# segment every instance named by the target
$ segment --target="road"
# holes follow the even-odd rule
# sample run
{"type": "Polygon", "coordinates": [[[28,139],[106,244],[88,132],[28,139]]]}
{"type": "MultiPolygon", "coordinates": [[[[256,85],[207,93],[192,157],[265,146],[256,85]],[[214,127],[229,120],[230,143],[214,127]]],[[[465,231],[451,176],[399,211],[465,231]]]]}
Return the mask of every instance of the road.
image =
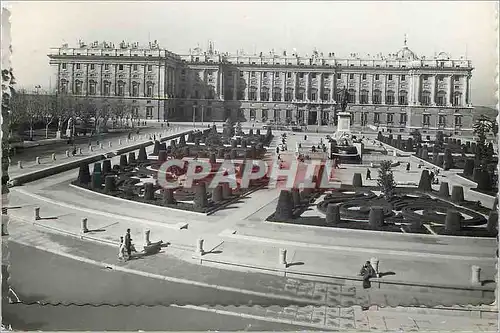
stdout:
{"type": "MultiPolygon", "coordinates": [[[[99,267],[79,262],[9,241],[10,263],[10,285],[20,299],[24,304],[3,304],[3,323],[9,323],[17,330],[209,330],[294,330],[311,329],[297,326],[249,319],[228,315],[223,315],[192,309],[162,306],[142,307],[140,301],[154,297],[160,303],[166,304],[191,305],[245,303],[248,296],[230,292],[221,292],[213,289],[203,288],[151,279],[130,274],[105,270],[99,267]],[[91,305],[40,305],[35,303],[50,303],[52,299],[67,299],[69,295],[79,299],[88,298],[96,301],[91,305]],[[111,306],[120,304],[135,304],[139,306],[111,306]]],[[[277,304],[276,300],[268,300],[272,304],[277,304]]]]}

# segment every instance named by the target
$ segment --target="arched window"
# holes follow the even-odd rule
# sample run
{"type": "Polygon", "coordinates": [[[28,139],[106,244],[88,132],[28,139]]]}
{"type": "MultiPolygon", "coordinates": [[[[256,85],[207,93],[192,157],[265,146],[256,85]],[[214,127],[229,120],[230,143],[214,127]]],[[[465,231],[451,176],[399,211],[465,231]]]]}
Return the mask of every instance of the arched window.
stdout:
{"type": "Polygon", "coordinates": [[[154,83],[150,81],[149,80],[146,84],[146,97],[153,97],[154,85],[154,83]]]}
{"type": "Polygon", "coordinates": [[[297,92],[297,97],[296,95],[297,100],[302,101],[305,99],[305,89],[303,88],[299,88],[297,92]]]}
{"type": "Polygon", "coordinates": [[[394,105],[395,100],[395,96],[394,91],[390,90],[389,89],[386,93],[386,104],[389,105],[394,105]]]}
{"type": "Polygon", "coordinates": [[[368,104],[368,91],[364,89],[362,91],[361,89],[360,96],[360,104],[368,104]]]}
{"type": "Polygon", "coordinates": [[[406,105],[408,104],[407,91],[403,90],[402,89],[399,93],[398,104],[401,105],[406,105]]]}
{"type": "Polygon", "coordinates": [[[336,102],[338,103],[342,103],[343,97],[343,90],[337,90],[336,95],[336,102]]]}
{"type": "Polygon", "coordinates": [[[354,104],[355,102],[356,104],[356,90],[352,89],[349,89],[348,92],[348,103],[354,104]]]}
{"type": "Polygon", "coordinates": [[[116,95],[119,96],[125,96],[125,82],[120,80],[117,84],[117,90],[116,95]]]}
{"type": "Polygon", "coordinates": [[[260,97],[261,101],[269,101],[269,88],[267,87],[262,87],[261,90],[260,97]]]}
{"type": "Polygon", "coordinates": [[[111,82],[108,81],[104,81],[103,84],[103,95],[105,96],[109,96],[111,91],[111,82]]]}
{"type": "Polygon", "coordinates": [[[293,96],[294,92],[293,88],[286,88],[285,99],[285,101],[291,101],[293,100],[293,96]]]}
{"type": "Polygon", "coordinates": [[[257,88],[253,86],[251,86],[250,88],[249,86],[248,100],[256,101],[257,99],[257,88]]]}
{"type": "Polygon", "coordinates": [[[326,88],[323,90],[323,94],[322,99],[324,101],[329,101],[330,99],[330,91],[331,93],[330,89],[326,88]]]}
{"type": "Polygon", "coordinates": [[[439,90],[436,96],[436,104],[439,106],[445,106],[446,104],[446,92],[442,90],[440,92],[439,90]]]}
{"type": "Polygon", "coordinates": [[[62,94],[66,94],[68,91],[68,81],[64,79],[60,80],[60,91],[62,94]]]}
{"type": "Polygon", "coordinates": [[[131,96],[134,97],[139,97],[139,95],[140,83],[138,82],[132,82],[132,87],[131,96]]]}
{"type": "Polygon", "coordinates": [[[76,80],[75,83],[75,87],[74,94],[79,95],[83,94],[82,93],[82,88],[83,82],[79,80],[76,80]]]}
{"type": "Polygon", "coordinates": [[[422,105],[424,105],[426,106],[431,104],[431,92],[426,90],[425,89],[422,93],[421,101],[422,105]]]}
{"type": "Polygon", "coordinates": [[[215,91],[213,86],[209,86],[207,92],[207,98],[210,99],[214,99],[215,97],[215,91]]]}
{"type": "Polygon", "coordinates": [[[93,80],[90,80],[89,83],[89,95],[96,95],[96,90],[97,92],[96,86],[97,88],[97,82],[93,80]]]}
{"type": "Polygon", "coordinates": [[[281,88],[279,87],[274,87],[273,90],[273,101],[281,101],[282,95],[281,88]]]}
{"type": "Polygon", "coordinates": [[[312,88],[310,92],[310,100],[313,101],[317,101],[318,97],[318,90],[316,88],[312,88]]]}
{"type": "Polygon", "coordinates": [[[377,89],[373,91],[373,96],[372,101],[373,99],[373,104],[381,104],[381,91],[377,89]]]}
{"type": "Polygon", "coordinates": [[[462,102],[462,93],[460,92],[455,92],[453,95],[453,106],[461,106],[462,102]]]}

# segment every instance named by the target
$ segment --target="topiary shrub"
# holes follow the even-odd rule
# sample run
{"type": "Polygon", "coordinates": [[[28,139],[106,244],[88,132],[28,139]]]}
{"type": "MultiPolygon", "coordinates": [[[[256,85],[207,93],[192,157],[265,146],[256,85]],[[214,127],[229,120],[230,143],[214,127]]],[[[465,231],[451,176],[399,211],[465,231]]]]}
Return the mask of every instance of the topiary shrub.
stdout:
{"type": "Polygon", "coordinates": [[[340,223],[341,221],[339,205],[335,204],[328,204],[326,214],[326,225],[329,226],[336,225],[340,223]]]}
{"type": "Polygon", "coordinates": [[[77,180],[80,184],[84,184],[86,185],[90,183],[91,179],[90,171],[89,169],[89,165],[86,163],[81,163],[80,165],[79,172],[77,180]]]}
{"type": "Polygon", "coordinates": [[[217,203],[222,201],[223,199],[223,189],[221,185],[218,185],[213,189],[212,194],[212,200],[217,203]]]}
{"type": "Polygon", "coordinates": [[[230,153],[230,159],[233,160],[237,159],[237,151],[234,149],[232,149],[230,153]]]}
{"type": "Polygon", "coordinates": [[[432,159],[432,163],[436,165],[438,165],[439,154],[437,153],[433,153],[432,159]]]}
{"type": "Polygon", "coordinates": [[[444,160],[443,169],[446,170],[452,169],[454,166],[453,157],[451,153],[451,150],[447,148],[444,153],[444,160]]]}
{"type": "Polygon", "coordinates": [[[160,148],[160,142],[156,140],[154,143],[154,147],[152,155],[157,156],[158,156],[158,155],[160,148]]]}
{"type": "Polygon", "coordinates": [[[163,190],[162,188],[163,200],[163,201],[165,205],[172,205],[176,203],[176,201],[174,195],[174,189],[170,188],[164,188],[163,190]]]}
{"type": "Polygon", "coordinates": [[[201,182],[196,185],[195,190],[194,203],[195,207],[200,208],[204,208],[208,206],[208,201],[206,189],[206,184],[203,182],[201,182]]]}
{"type": "Polygon", "coordinates": [[[104,189],[105,193],[109,194],[114,191],[115,191],[115,177],[110,175],[105,177],[105,185],[104,189]]]}
{"type": "Polygon", "coordinates": [[[97,172],[101,173],[102,169],[101,168],[101,163],[99,162],[95,162],[97,163],[94,163],[93,171],[94,173],[97,172]]]}
{"type": "Polygon", "coordinates": [[[143,146],[139,149],[138,160],[140,162],[146,162],[147,160],[147,155],[146,150],[144,146],[143,146]]]}
{"type": "Polygon", "coordinates": [[[254,135],[253,130],[254,129],[250,129],[249,132],[249,136],[253,136],[254,135]]]}
{"type": "Polygon", "coordinates": [[[406,142],[406,151],[409,152],[413,152],[413,142],[412,138],[408,138],[406,142]]]}
{"type": "Polygon", "coordinates": [[[465,176],[472,176],[474,169],[474,160],[472,159],[467,159],[465,162],[464,166],[463,173],[465,176]]]}
{"type": "Polygon", "coordinates": [[[152,183],[145,183],[144,188],[144,199],[147,200],[154,200],[154,184],[152,183]]]}
{"type": "Polygon", "coordinates": [[[428,152],[428,148],[426,147],[424,147],[421,151],[421,158],[424,160],[428,160],[429,158],[428,152]]]}
{"type": "Polygon", "coordinates": [[[291,192],[292,196],[292,199],[294,208],[296,208],[302,205],[299,189],[297,188],[292,188],[291,192]]]}
{"type": "Polygon", "coordinates": [[[477,189],[480,190],[488,191],[492,190],[492,183],[491,179],[490,174],[488,171],[480,169],[476,174],[476,179],[473,181],[477,182],[477,189]]]}
{"type": "Polygon", "coordinates": [[[209,163],[213,165],[216,163],[216,154],[214,153],[210,153],[209,159],[209,163]]]}
{"type": "Polygon", "coordinates": [[[445,220],[445,233],[450,234],[455,234],[461,230],[462,215],[457,211],[453,209],[448,209],[447,212],[445,220]]]}
{"type": "Polygon", "coordinates": [[[449,186],[447,182],[441,182],[440,184],[439,193],[438,191],[439,196],[446,198],[450,197],[449,196],[449,186]]]}
{"type": "Polygon", "coordinates": [[[189,133],[187,137],[187,142],[192,143],[194,142],[194,137],[193,133],[189,133]]]}
{"type": "Polygon", "coordinates": [[[424,191],[432,191],[431,180],[430,175],[428,170],[422,170],[420,179],[418,187],[419,190],[424,191]]]}
{"type": "Polygon", "coordinates": [[[102,163],[102,171],[101,171],[104,176],[110,173],[112,169],[111,160],[107,159],[109,160],[104,160],[102,163]]]}
{"type": "Polygon", "coordinates": [[[353,187],[358,188],[363,186],[362,181],[362,175],[359,173],[355,173],[354,172],[353,179],[352,183],[353,187]]]}
{"type": "Polygon", "coordinates": [[[184,134],[183,136],[182,134],[179,138],[179,147],[183,147],[186,146],[186,142],[184,134]]]}
{"type": "Polygon", "coordinates": [[[100,189],[101,189],[102,183],[102,174],[99,172],[93,172],[91,178],[91,188],[95,190],[100,189]]]}
{"type": "Polygon", "coordinates": [[[278,221],[285,221],[290,219],[293,218],[293,201],[291,192],[290,192],[286,190],[281,190],[276,209],[275,215],[275,219],[278,221]]]}
{"type": "Polygon", "coordinates": [[[128,165],[127,156],[125,155],[120,155],[120,159],[119,166],[121,169],[126,168],[128,165]]]}
{"type": "Polygon", "coordinates": [[[452,187],[451,201],[455,203],[460,203],[464,201],[464,194],[463,187],[458,185],[456,185],[452,187]]]}
{"type": "Polygon", "coordinates": [[[444,155],[439,155],[437,159],[437,166],[442,167],[444,163],[444,155]]]}
{"type": "Polygon", "coordinates": [[[222,195],[223,199],[230,199],[232,196],[232,190],[229,183],[223,183],[221,184],[222,190],[222,195]]]}
{"type": "Polygon", "coordinates": [[[167,150],[167,146],[166,142],[164,142],[160,144],[160,149],[158,150],[165,150],[165,151],[167,150]]]}
{"type": "Polygon", "coordinates": [[[498,234],[498,228],[499,214],[497,210],[494,210],[490,211],[487,224],[487,228],[488,232],[495,236],[498,234]]]}
{"type": "Polygon", "coordinates": [[[167,159],[167,152],[164,150],[160,150],[158,156],[158,163],[162,163],[166,161],[167,159]]]}
{"type": "Polygon", "coordinates": [[[259,136],[261,135],[261,130],[259,129],[256,130],[256,135],[259,136]]]}
{"type": "Polygon", "coordinates": [[[135,153],[133,152],[129,152],[128,157],[128,161],[130,165],[132,165],[136,164],[136,162],[135,153]]]}
{"type": "Polygon", "coordinates": [[[372,230],[378,230],[382,228],[384,224],[384,212],[382,208],[380,207],[372,207],[370,208],[369,217],[369,226],[370,226],[372,230]]]}

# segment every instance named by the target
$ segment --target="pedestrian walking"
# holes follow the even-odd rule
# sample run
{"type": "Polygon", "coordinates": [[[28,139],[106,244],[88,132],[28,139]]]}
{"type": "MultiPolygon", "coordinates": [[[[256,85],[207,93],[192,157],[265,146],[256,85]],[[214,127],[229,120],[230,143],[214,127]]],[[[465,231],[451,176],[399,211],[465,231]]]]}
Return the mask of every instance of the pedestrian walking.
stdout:
{"type": "Polygon", "coordinates": [[[127,260],[130,260],[132,255],[131,256],[132,248],[132,241],[130,233],[130,229],[127,229],[124,241],[124,245],[127,253],[127,260]]]}
{"type": "Polygon", "coordinates": [[[131,138],[131,134],[133,133],[129,132],[127,136],[128,140],[132,139],[131,138]]]}
{"type": "Polygon", "coordinates": [[[124,259],[125,251],[125,247],[124,238],[122,235],[120,238],[119,252],[118,256],[120,260],[122,260],[124,259]]]}
{"type": "Polygon", "coordinates": [[[406,166],[406,170],[408,174],[410,171],[410,163],[408,162],[406,166]]]}
{"type": "Polygon", "coordinates": [[[76,146],[73,146],[72,155],[75,156],[77,152],[77,150],[76,146]]]}
{"type": "Polygon", "coordinates": [[[366,179],[368,180],[372,180],[371,176],[371,172],[369,168],[368,167],[366,174],[366,179]]]}
{"type": "Polygon", "coordinates": [[[168,121],[167,122],[167,127],[170,127],[170,125],[168,121]]]}
{"type": "Polygon", "coordinates": [[[431,182],[432,185],[434,182],[435,175],[433,171],[430,171],[429,175],[431,182]]]}
{"type": "Polygon", "coordinates": [[[366,262],[361,269],[359,275],[363,277],[363,288],[366,289],[371,287],[370,281],[370,278],[376,277],[376,272],[372,265],[371,265],[370,261],[366,261],[366,262]]]}
{"type": "Polygon", "coordinates": [[[277,147],[276,148],[276,154],[279,154],[280,148],[279,150],[279,146],[277,147]]]}

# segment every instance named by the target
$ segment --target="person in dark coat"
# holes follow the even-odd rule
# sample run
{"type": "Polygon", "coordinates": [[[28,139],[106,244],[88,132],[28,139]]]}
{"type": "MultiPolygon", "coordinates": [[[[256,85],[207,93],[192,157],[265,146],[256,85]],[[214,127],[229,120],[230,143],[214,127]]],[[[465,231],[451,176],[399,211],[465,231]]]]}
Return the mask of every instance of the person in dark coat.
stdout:
{"type": "Polygon", "coordinates": [[[367,169],[366,178],[367,180],[371,180],[372,179],[371,176],[371,172],[369,168],[367,169]]]}
{"type": "Polygon", "coordinates": [[[407,163],[406,167],[406,171],[409,172],[410,172],[410,163],[407,163]]]}
{"type": "Polygon", "coordinates": [[[366,261],[366,262],[361,269],[360,273],[359,275],[363,277],[363,288],[365,289],[370,288],[371,284],[370,283],[370,278],[376,277],[376,273],[375,270],[371,264],[370,261],[366,261]]]}
{"type": "Polygon", "coordinates": [[[276,154],[279,154],[280,149],[278,148],[280,147],[276,147],[276,154]]]}
{"type": "Polygon", "coordinates": [[[124,240],[125,246],[127,253],[127,259],[130,260],[132,256],[131,254],[132,252],[132,241],[130,233],[130,229],[127,229],[126,234],[124,240]]]}

